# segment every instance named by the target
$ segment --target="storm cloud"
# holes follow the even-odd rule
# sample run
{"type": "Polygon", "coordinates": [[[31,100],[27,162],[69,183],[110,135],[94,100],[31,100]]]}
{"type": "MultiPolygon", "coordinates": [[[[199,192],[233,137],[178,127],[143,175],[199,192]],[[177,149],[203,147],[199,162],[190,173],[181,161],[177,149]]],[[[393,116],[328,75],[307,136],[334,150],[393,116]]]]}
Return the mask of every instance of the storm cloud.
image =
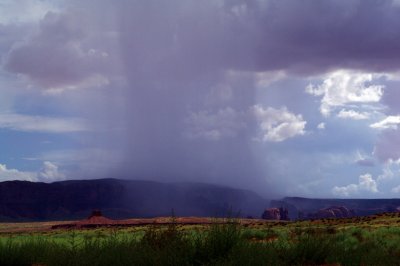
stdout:
{"type": "MultiPolygon", "coordinates": [[[[9,32],[10,27],[22,33],[13,43],[0,41],[0,47],[4,47],[3,67],[8,73],[17,74],[40,95],[83,117],[87,124],[80,138],[81,144],[91,149],[111,150],[114,157],[86,155],[98,159],[97,170],[81,168],[75,175],[79,177],[113,177],[211,182],[254,189],[264,194],[289,192],[273,180],[281,164],[266,160],[278,152],[287,160],[293,153],[284,145],[291,145],[292,149],[323,149],[336,139],[341,143],[344,131],[327,140],[322,138],[330,128],[330,123],[323,122],[331,115],[332,123],[370,123],[365,128],[374,132],[374,125],[380,125],[377,117],[383,121],[392,109],[374,112],[368,104],[379,104],[393,88],[382,85],[389,73],[394,73],[400,69],[400,5],[398,1],[352,0],[319,1],[311,0],[208,0],[204,1],[186,0],[160,1],[153,0],[119,1],[66,1],[60,10],[49,10],[36,24],[0,25],[0,31],[9,32]],[[294,85],[282,83],[274,97],[272,87],[287,79],[300,79],[308,81],[294,85]],[[314,105],[307,105],[306,101],[314,101],[314,105]]],[[[367,188],[378,193],[376,182],[370,187],[371,174],[356,173],[350,185],[329,183],[336,194],[349,195],[353,187],[367,188]]],[[[400,152],[393,150],[387,155],[387,137],[398,136],[398,130],[380,134],[370,146],[376,145],[376,155],[384,161],[388,158],[399,157],[400,152]]],[[[375,134],[370,133],[356,141],[361,146],[375,134]]],[[[341,144],[342,152],[348,152],[346,144],[341,144]]],[[[294,180],[286,184],[290,187],[298,182],[294,180]]],[[[299,176],[309,181],[311,187],[318,183],[299,176]]]]}

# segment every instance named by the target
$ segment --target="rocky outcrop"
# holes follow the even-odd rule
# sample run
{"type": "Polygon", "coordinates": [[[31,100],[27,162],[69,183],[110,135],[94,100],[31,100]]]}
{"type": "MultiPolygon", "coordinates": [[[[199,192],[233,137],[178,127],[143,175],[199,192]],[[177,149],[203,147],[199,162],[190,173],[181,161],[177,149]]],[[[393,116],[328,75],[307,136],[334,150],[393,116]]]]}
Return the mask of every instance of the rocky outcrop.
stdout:
{"type": "Polygon", "coordinates": [[[280,212],[278,208],[269,208],[264,211],[262,215],[262,219],[271,220],[280,220],[280,212]]]}
{"type": "Polygon", "coordinates": [[[288,220],[294,220],[298,218],[299,214],[299,210],[293,205],[280,200],[271,200],[269,208],[280,208],[287,209],[288,213],[288,220]]]}
{"type": "Polygon", "coordinates": [[[269,220],[289,220],[288,211],[287,209],[281,208],[269,208],[264,211],[262,215],[262,219],[269,220]]]}
{"type": "Polygon", "coordinates": [[[108,218],[103,216],[100,210],[94,210],[90,216],[89,215],[88,219],[77,222],[79,223],[76,224],[82,226],[87,225],[101,225],[114,224],[114,220],[108,218]]]}
{"type": "Polygon", "coordinates": [[[271,201],[270,207],[283,207],[288,208],[291,219],[307,219],[311,216],[308,214],[314,214],[320,210],[325,209],[330,206],[345,206],[348,210],[352,210],[355,212],[349,215],[364,216],[373,215],[384,212],[395,212],[400,211],[396,208],[400,206],[400,198],[382,199],[333,199],[335,198],[328,199],[314,198],[286,197],[278,201],[271,201]]]}
{"type": "Polygon", "coordinates": [[[352,217],[355,215],[353,211],[344,206],[333,206],[319,210],[315,213],[310,214],[309,213],[308,218],[315,219],[334,218],[345,218],[352,217]]]}

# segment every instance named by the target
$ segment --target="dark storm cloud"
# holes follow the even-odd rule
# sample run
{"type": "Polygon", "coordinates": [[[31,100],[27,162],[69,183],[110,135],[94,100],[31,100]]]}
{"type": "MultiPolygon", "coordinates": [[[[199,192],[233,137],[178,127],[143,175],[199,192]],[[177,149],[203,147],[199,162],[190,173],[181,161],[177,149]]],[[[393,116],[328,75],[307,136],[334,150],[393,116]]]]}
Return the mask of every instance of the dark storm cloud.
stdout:
{"type": "Polygon", "coordinates": [[[125,2],[122,6],[122,27],[127,39],[126,45],[130,40],[131,52],[136,60],[152,66],[157,62],[162,71],[168,78],[185,77],[190,79],[202,72],[225,69],[260,71],[281,69],[303,73],[320,73],[328,69],[345,67],[379,71],[397,70],[399,66],[400,36],[400,8],[391,1],[356,0],[326,1],[305,0],[301,1],[278,0],[264,1],[175,1],[166,3],[157,1],[138,2],[125,2]],[[176,66],[172,69],[168,67],[172,62],[176,66]]]}
{"type": "Polygon", "coordinates": [[[48,12],[40,22],[37,29],[14,44],[6,59],[5,68],[9,71],[24,74],[31,78],[36,84],[45,89],[62,87],[67,86],[73,86],[95,74],[99,75],[104,73],[109,74],[113,72],[109,62],[113,60],[108,57],[108,53],[100,49],[105,45],[110,42],[108,36],[103,35],[102,41],[98,44],[94,43],[94,38],[97,32],[91,33],[88,21],[82,15],[80,12],[68,13],[60,13],[48,12]]]}
{"type": "Polygon", "coordinates": [[[400,45],[400,35],[397,29],[400,27],[399,8],[395,6],[392,1],[368,1],[361,0],[339,1],[293,1],[287,0],[277,1],[269,1],[264,10],[258,13],[256,17],[259,30],[257,34],[260,38],[257,51],[257,65],[262,69],[278,68],[287,69],[304,73],[325,71],[330,68],[356,68],[377,71],[395,69],[399,66],[397,62],[400,45]]]}
{"type": "MultiPolygon", "coordinates": [[[[97,97],[85,91],[82,109],[93,109],[88,112],[93,117],[101,116],[120,123],[110,123],[120,131],[105,131],[102,136],[86,140],[93,145],[113,145],[121,147],[124,159],[120,162],[118,176],[141,178],[187,179],[225,183],[263,190],[269,174],[253,151],[256,121],[245,129],[241,127],[243,116],[256,103],[254,72],[278,70],[305,76],[339,68],[351,68],[372,71],[396,71],[400,65],[400,8],[391,1],[353,0],[317,1],[261,0],[203,1],[178,0],[170,1],[138,0],[134,1],[71,1],[62,13],[48,13],[40,23],[38,31],[12,47],[4,65],[9,71],[24,74],[43,89],[70,87],[89,87],[100,82],[105,90],[92,93],[108,95],[101,105],[89,106],[97,97]],[[240,114],[229,125],[229,129],[217,128],[222,132],[230,132],[229,137],[212,141],[185,137],[188,117],[201,113],[220,114],[232,109],[231,114],[240,114]],[[238,132],[231,133],[232,129],[241,128],[238,132]]],[[[111,124],[100,119],[98,126],[111,124]]]]}
{"type": "MultiPolygon", "coordinates": [[[[187,1],[177,0],[168,2],[151,0],[147,1],[105,1],[70,4],[72,6],[66,15],[47,14],[41,23],[40,33],[22,46],[12,50],[8,64],[13,71],[28,74],[34,78],[43,78],[45,71],[54,71],[52,67],[42,69],[43,72],[35,73],[35,67],[26,61],[46,62],[42,49],[54,56],[65,55],[57,61],[75,65],[80,62],[71,62],[68,44],[86,40],[84,30],[114,32],[120,36],[119,42],[124,47],[129,47],[129,56],[125,58],[131,73],[138,75],[152,75],[157,71],[159,81],[165,79],[171,81],[198,78],[206,72],[214,73],[219,70],[231,69],[264,71],[280,69],[304,73],[322,72],[328,69],[344,67],[383,71],[398,69],[400,52],[400,6],[393,1],[359,0],[320,1],[310,0],[297,1],[287,0],[265,0],[187,1]],[[33,53],[44,57],[31,58],[33,53]],[[19,58],[23,56],[28,56],[25,61],[19,58]],[[93,23],[102,28],[94,28],[93,23]]],[[[77,74],[65,73],[65,78],[73,79],[77,74]]]]}

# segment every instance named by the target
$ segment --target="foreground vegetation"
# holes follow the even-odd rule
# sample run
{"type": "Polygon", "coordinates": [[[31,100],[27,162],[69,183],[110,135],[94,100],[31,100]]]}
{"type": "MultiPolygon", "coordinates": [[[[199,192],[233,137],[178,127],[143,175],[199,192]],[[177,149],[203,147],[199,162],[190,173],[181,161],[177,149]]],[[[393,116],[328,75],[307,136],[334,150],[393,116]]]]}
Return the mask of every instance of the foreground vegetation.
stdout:
{"type": "Polygon", "coordinates": [[[396,226],[400,223],[400,218],[396,213],[378,216],[348,219],[307,221],[288,223],[268,222],[243,225],[237,220],[227,220],[228,223],[197,226],[183,226],[173,222],[167,226],[153,226],[125,229],[106,229],[65,231],[25,234],[12,234],[0,236],[0,265],[375,265],[400,265],[400,227],[396,226]]]}

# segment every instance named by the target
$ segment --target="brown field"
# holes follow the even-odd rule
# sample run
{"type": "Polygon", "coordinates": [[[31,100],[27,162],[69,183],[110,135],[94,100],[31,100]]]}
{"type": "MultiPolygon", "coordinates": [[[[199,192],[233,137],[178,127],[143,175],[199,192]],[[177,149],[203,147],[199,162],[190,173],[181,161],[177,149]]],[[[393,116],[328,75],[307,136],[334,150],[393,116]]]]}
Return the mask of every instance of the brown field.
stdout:
{"type": "MultiPolygon", "coordinates": [[[[92,221],[87,220],[69,221],[58,221],[34,222],[0,223],[0,234],[21,233],[38,233],[42,232],[55,231],[59,229],[77,228],[110,227],[137,227],[150,225],[154,224],[159,225],[167,225],[173,222],[178,225],[204,225],[216,223],[225,223],[230,222],[226,219],[222,218],[198,217],[176,217],[172,222],[172,217],[158,217],[156,218],[141,218],[135,219],[113,220],[105,221],[93,219],[92,221]]],[[[238,222],[245,226],[250,226],[261,225],[269,223],[276,223],[272,221],[257,219],[239,219],[238,222]]],[[[287,223],[281,221],[280,223],[287,223]]]]}
{"type": "MultiPolygon", "coordinates": [[[[168,217],[144,218],[138,218],[119,220],[112,220],[102,217],[95,217],[93,218],[84,220],[68,221],[25,222],[5,223],[0,223],[0,235],[19,233],[35,233],[46,232],[67,229],[85,229],[104,227],[138,227],[152,225],[167,225],[173,222],[180,226],[191,225],[205,225],[217,223],[229,223],[230,219],[222,218],[200,217],[178,217],[174,218],[168,217]]],[[[280,228],[288,226],[291,227],[296,226],[309,227],[332,226],[338,229],[349,227],[367,227],[371,228],[391,226],[396,225],[400,225],[400,213],[386,213],[376,215],[361,217],[334,219],[323,219],[299,221],[276,221],[257,219],[236,219],[234,220],[246,228],[260,228],[271,227],[280,228]]]]}

